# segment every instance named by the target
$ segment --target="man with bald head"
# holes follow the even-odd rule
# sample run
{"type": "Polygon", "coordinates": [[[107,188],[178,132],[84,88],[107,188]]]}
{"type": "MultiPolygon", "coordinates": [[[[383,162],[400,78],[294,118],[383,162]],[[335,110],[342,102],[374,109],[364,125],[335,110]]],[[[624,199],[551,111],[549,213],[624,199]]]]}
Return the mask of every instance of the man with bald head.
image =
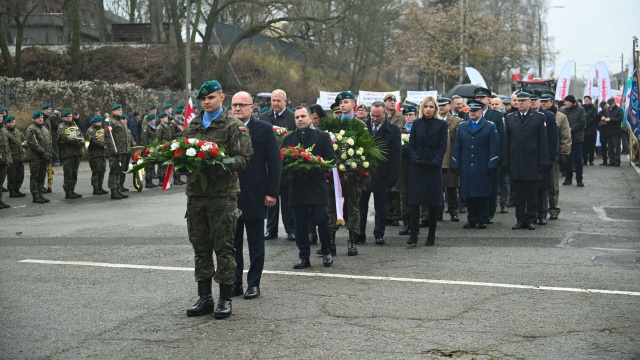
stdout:
{"type": "MultiPolygon", "coordinates": [[[[287,236],[287,240],[295,241],[295,232],[294,219],[292,210],[289,206],[289,190],[287,181],[280,181],[280,198],[273,207],[268,208],[267,222],[266,231],[264,235],[266,240],[274,239],[278,237],[279,214],[280,209],[282,213],[282,220],[287,236]]],[[[286,108],[287,100],[287,96],[284,90],[278,89],[271,92],[271,111],[265,112],[260,116],[260,120],[271,124],[275,126],[286,128],[291,134],[296,128],[295,124],[294,113],[290,110],[286,108]]]]}

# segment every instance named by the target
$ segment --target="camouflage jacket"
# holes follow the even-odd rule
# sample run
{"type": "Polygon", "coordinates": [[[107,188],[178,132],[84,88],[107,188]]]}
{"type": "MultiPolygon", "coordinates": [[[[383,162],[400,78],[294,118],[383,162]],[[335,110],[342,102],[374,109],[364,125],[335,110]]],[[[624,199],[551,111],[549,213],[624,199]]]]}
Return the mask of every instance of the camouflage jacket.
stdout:
{"type": "Polygon", "coordinates": [[[141,141],[141,145],[147,147],[152,143],[157,140],[156,129],[152,128],[152,127],[148,125],[143,129],[140,140],[141,141]]]}
{"type": "Polygon", "coordinates": [[[126,129],[127,134],[127,138],[128,148],[130,149],[135,146],[136,146],[136,143],[131,132],[127,127],[126,129]]]}
{"type": "Polygon", "coordinates": [[[60,155],[61,159],[66,159],[72,157],[82,156],[84,147],[84,140],[81,132],[77,125],[72,121],[68,122],[64,121],[58,126],[57,135],[57,139],[59,146],[60,155]]]}
{"type": "Polygon", "coordinates": [[[104,130],[101,126],[97,127],[92,125],[88,128],[86,132],[85,141],[89,142],[88,149],[88,157],[89,159],[102,157],[106,157],[106,146],[104,136],[104,130]]]}
{"type": "Polygon", "coordinates": [[[110,157],[117,154],[129,154],[128,140],[127,135],[126,128],[120,119],[120,117],[116,115],[112,115],[110,121],[106,123],[106,127],[110,129],[110,131],[105,130],[105,142],[107,145],[107,152],[110,157]]]}
{"type": "Polygon", "coordinates": [[[27,134],[26,139],[28,144],[30,160],[34,162],[47,161],[51,160],[51,136],[46,126],[33,122],[27,130],[27,134]]]}
{"type": "Polygon", "coordinates": [[[0,130],[0,164],[4,165],[8,164],[12,164],[13,162],[9,145],[9,142],[8,135],[4,129],[3,128],[1,132],[0,130]]]}
{"type": "Polygon", "coordinates": [[[177,124],[177,123],[173,121],[170,123],[170,127],[172,136],[172,140],[177,138],[179,137],[183,137],[184,127],[184,125],[177,124]]]}
{"type": "Polygon", "coordinates": [[[157,126],[157,142],[162,143],[166,141],[170,141],[173,139],[171,131],[169,124],[161,124],[157,126]]]}
{"type": "Polygon", "coordinates": [[[192,183],[188,182],[186,189],[186,196],[203,197],[226,197],[237,196],[240,190],[239,180],[237,172],[245,168],[253,152],[249,131],[241,121],[234,117],[225,109],[224,109],[221,115],[206,128],[202,125],[202,112],[190,122],[184,133],[185,138],[194,138],[202,140],[215,142],[218,146],[225,149],[225,154],[235,159],[235,162],[228,167],[232,172],[220,171],[216,168],[215,175],[207,175],[208,185],[206,189],[202,189],[198,181],[192,183]]]}
{"type": "Polygon", "coordinates": [[[11,155],[14,163],[23,162],[23,158],[24,152],[23,148],[26,147],[26,144],[24,136],[21,131],[15,128],[11,129],[6,127],[1,131],[5,132],[8,139],[11,155]]]}

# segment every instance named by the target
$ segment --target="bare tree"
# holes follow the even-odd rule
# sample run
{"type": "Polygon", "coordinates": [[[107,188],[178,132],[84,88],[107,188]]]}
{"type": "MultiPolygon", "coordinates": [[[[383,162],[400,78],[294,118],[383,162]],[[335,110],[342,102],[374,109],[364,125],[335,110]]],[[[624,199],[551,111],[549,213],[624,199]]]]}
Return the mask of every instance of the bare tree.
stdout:
{"type": "Polygon", "coordinates": [[[8,75],[14,77],[19,77],[22,71],[21,53],[24,30],[29,18],[38,6],[40,2],[28,2],[21,0],[3,0],[0,4],[0,49],[2,53],[3,59],[8,71],[8,75]],[[11,56],[8,45],[12,41],[9,25],[12,21],[16,26],[15,57],[15,61],[11,56]]]}
{"type": "Polygon", "coordinates": [[[64,11],[63,15],[64,23],[63,27],[65,40],[69,43],[68,52],[71,58],[71,79],[75,81],[79,80],[80,74],[80,33],[81,25],[79,5],[79,0],[64,0],[64,11]]]}
{"type": "Polygon", "coordinates": [[[151,28],[152,42],[156,43],[165,41],[164,26],[164,14],[163,10],[164,8],[162,0],[148,0],[149,2],[148,11],[149,9],[149,17],[151,28]]]}

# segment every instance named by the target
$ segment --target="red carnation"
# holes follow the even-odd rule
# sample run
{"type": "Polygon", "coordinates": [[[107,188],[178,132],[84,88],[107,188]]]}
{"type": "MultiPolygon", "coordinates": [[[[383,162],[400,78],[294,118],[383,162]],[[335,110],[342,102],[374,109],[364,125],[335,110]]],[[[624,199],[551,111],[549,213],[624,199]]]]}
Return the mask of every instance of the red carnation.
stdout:
{"type": "Polygon", "coordinates": [[[283,161],[285,158],[285,156],[283,155],[281,157],[283,161]]]}
{"type": "Polygon", "coordinates": [[[300,154],[298,153],[300,152],[294,151],[293,154],[295,157],[299,157],[300,154]]]}
{"type": "Polygon", "coordinates": [[[219,156],[218,155],[218,150],[216,148],[212,148],[211,151],[212,155],[215,157],[219,156]]]}
{"type": "Polygon", "coordinates": [[[278,127],[274,126],[273,127],[273,131],[276,132],[278,131],[278,127]]]}
{"type": "Polygon", "coordinates": [[[286,149],[282,148],[280,150],[281,154],[284,154],[285,150],[286,149]]]}
{"type": "Polygon", "coordinates": [[[176,150],[175,150],[173,155],[175,156],[173,157],[179,157],[185,154],[184,153],[184,152],[179,149],[178,149],[176,150]]]}
{"type": "Polygon", "coordinates": [[[190,144],[188,140],[189,139],[184,139],[185,146],[186,145],[190,145],[190,144]]]}
{"type": "Polygon", "coordinates": [[[133,162],[137,162],[139,159],[140,154],[138,153],[137,152],[134,156],[133,160],[135,161],[133,162]]]}
{"type": "Polygon", "coordinates": [[[307,154],[303,154],[302,156],[305,160],[310,161],[311,157],[311,156],[307,154]]]}
{"type": "Polygon", "coordinates": [[[289,150],[292,150],[293,152],[294,148],[293,146],[289,146],[289,150]]]}
{"type": "Polygon", "coordinates": [[[207,155],[203,152],[198,152],[196,156],[202,160],[204,161],[206,156],[207,155]]]}
{"type": "Polygon", "coordinates": [[[150,148],[146,148],[144,154],[145,155],[149,155],[150,148]]]}
{"type": "Polygon", "coordinates": [[[324,161],[323,160],[322,157],[318,155],[317,157],[316,155],[317,160],[320,162],[324,161]]]}
{"type": "Polygon", "coordinates": [[[205,143],[205,141],[201,141],[203,140],[200,141],[197,143],[198,147],[202,147],[205,143]]]}

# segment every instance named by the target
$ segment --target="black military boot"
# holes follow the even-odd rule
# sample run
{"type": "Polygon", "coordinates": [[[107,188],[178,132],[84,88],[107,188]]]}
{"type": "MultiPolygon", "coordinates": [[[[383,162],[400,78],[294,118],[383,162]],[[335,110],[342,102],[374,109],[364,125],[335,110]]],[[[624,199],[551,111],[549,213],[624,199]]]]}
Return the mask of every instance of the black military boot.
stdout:
{"type": "Polygon", "coordinates": [[[20,190],[16,190],[16,195],[17,193],[18,197],[25,197],[26,195],[26,194],[21,192],[20,190]]]}
{"type": "Polygon", "coordinates": [[[65,191],[65,199],[77,199],[77,197],[73,192],[69,191],[65,191]]]}
{"type": "Polygon", "coordinates": [[[16,192],[12,191],[11,191],[10,190],[10,194],[9,197],[12,198],[17,198],[21,196],[16,192]]]}
{"type": "Polygon", "coordinates": [[[82,198],[82,195],[75,192],[75,188],[73,191],[70,192],[76,196],[76,198],[82,198]]]}
{"type": "Polygon", "coordinates": [[[146,181],[145,187],[148,188],[153,188],[157,187],[153,184],[152,179],[153,178],[149,177],[145,179],[146,181]]]}
{"type": "Polygon", "coordinates": [[[399,235],[409,235],[410,233],[410,218],[408,215],[404,215],[406,216],[403,216],[403,228],[399,231],[399,235]]]}
{"type": "Polygon", "coordinates": [[[94,185],[93,188],[93,195],[103,195],[103,194],[99,187],[97,186],[99,185],[94,185]]]}
{"type": "Polygon", "coordinates": [[[11,206],[7,204],[0,200],[0,209],[5,208],[10,208],[11,206]]]}
{"type": "Polygon", "coordinates": [[[420,225],[419,222],[420,213],[419,206],[412,206],[410,212],[410,237],[407,243],[410,247],[416,247],[418,238],[419,230],[420,225]]]}
{"type": "Polygon", "coordinates": [[[119,195],[120,195],[122,199],[128,198],[129,196],[119,191],[121,190],[117,190],[119,195]]]}
{"type": "Polygon", "coordinates": [[[122,199],[122,197],[118,192],[117,190],[113,189],[111,191],[111,199],[113,199],[117,200],[122,199]]]}
{"type": "Polygon", "coordinates": [[[438,208],[436,207],[430,207],[429,210],[430,215],[429,220],[429,229],[427,239],[425,243],[425,246],[433,246],[435,242],[435,236],[437,224],[437,220],[436,216],[433,216],[438,212],[438,208]]]}
{"type": "Polygon", "coordinates": [[[223,319],[229,317],[232,313],[232,301],[231,299],[232,295],[232,291],[233,285],[219,284],[220,295],[219,300],[214,312],[214,318],[219,319],[223,319]]]}
{"type": "Polygon", "coordinates": [[[214,302],[212,296],[212,279],[210,278],[198,282],[198,294],[200,297],[196,303],[191,307],[186,310],[187,316],[199,316],[211,313],[214,307],[214,302]]]}
{"type": "Polygon", "coordinates": [[[356,240],[358,236],[359,235],[352,231],[349,231],[348,246],[348,256],[354,256],[358,255],[358,251],[356,245],[356,240]]]}
{"type": "Polygon", "coordinates": [[[45,201],[41,196],[37,195],[33,195],[33,201],[31,202],[35,203],[44,204],[45,202],[45,201]]]}
{"type": "Polygon", "coordinates": [[[107,194],[110,192],[108,191],[103,188],[103,184],[101,181],[98,185],[99,190],[103,193],[101,194],[107,194]]]}

